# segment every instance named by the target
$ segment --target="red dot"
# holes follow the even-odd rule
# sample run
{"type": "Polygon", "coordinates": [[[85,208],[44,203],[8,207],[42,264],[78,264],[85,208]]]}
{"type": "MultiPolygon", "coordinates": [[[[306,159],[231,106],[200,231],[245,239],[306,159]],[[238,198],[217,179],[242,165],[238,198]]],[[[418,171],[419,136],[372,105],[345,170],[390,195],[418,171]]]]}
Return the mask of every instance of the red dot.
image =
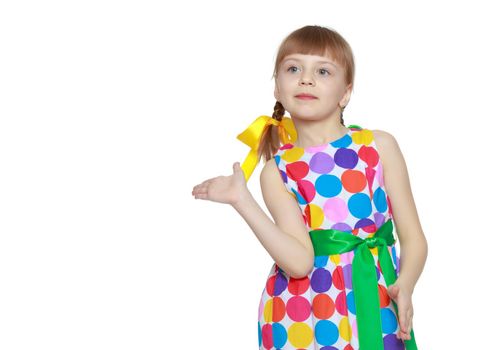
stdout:
{"type": "Polygon", "coordinates": [[[376,149],[372,147],[363,145],[359,150],[358,152],[359,158],[360,158],[365,162],[366,162],[369,167],[373,167],[373,168],[378,164],[379,160],[379,155],[376,149]]]}
{"type": "Polygon", "coordinates": [[[296,295],[300,295],[306,292],[308,289],[310,285],[310,281],[307,275],[302,278],[298,279],[291,277],[290,277],[288,285],[288,289],[291,294],[296,295]]]}
{"type": "Polygon", "coordinates": [[[266,290],[268,295],[272,297],[274,294],[274,287],[276,279],[277,273],[274,273],[273,275],[269,277],[266,283],[266,290]]]}
{"type": "Polygon", "coordinates": [[[345,288],[344,282],[343,271],[341,266],[337,266],[334,271],[332,275],[332,278],[334,286],[339,290],[344,290],[345,288]]]}
{"type": "Polygon", "coordinates": [[[308,173],[309,171],[309,167],[307,163],[303,161],[295,161],[297,162],[293,162],[286,165],[286,172],[287,174],[292,180],[297,181],[304,178],[308,173]]]}

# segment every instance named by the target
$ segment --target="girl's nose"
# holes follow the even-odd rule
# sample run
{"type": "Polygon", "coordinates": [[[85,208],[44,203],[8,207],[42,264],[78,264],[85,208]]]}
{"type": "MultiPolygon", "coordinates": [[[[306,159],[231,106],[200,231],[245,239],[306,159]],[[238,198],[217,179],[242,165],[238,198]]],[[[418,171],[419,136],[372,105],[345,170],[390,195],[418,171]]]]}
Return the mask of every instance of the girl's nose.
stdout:
{"type": "Polygon", "coordinates": [[[313,85],[313,79],[310,79],[312,78],[306,76],[302,76],[300,82],[301,85],[313,85]]]}

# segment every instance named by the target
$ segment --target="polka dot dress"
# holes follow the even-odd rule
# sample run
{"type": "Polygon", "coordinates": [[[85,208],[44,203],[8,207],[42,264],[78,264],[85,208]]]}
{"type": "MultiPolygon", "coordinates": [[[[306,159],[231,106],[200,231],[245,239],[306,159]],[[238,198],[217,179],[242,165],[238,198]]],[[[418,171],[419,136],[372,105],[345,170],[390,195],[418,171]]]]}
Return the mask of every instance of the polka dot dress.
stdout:
{"type": "MultiPolygon", "coordinates": [[[[287,191],[295,198],[301,210],[305,224],[309,230],[330,228],[345,231],[364,239],[373,236],[378,227],[392,217],[391,204],[384,188],[382,167],[372,131],[350,125],[345,135],[329,143],[307,148],[303,148],[290,144],[283,145],[276,153],[274,157],[287,191]]],[[[313,270],[306,276],[300,279],[291,278],[275,262],[271,269],[261,296],[258,314],[258,340],[260,349],[280,349],[359,350],[356,317],[356,309],[353,291],[352,266],[354,251],[341,254],[315,257],[313,270]]],[[[399,326],[393,303],[387,292],[387,287],[379,265],[377,247],[371,249],[376,265],[384,347],[385,350],[405,349],[404,342],[396,337],[399,326]]],[[[394,244],[387,247],[398,278],[399,259],[394,244]]]]}

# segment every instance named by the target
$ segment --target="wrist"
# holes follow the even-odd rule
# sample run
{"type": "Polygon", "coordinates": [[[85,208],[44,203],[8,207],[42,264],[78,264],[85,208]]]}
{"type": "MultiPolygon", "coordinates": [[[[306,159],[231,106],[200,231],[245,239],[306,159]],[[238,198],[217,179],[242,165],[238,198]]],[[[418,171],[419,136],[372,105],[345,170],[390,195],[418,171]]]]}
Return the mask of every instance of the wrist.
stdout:
{"type": "Polygon", "coordinates": [[[238,211],[239,211],[245,206],[249,203],[252,196],[250,192],[246,186],[243,190],[238,193],[236,200],[230,203],[231,206],[238,211]]]}
{"type": "Polygon", "coordinates": [[[396,281],[397,285],[398,285],[405,291],[411,295],[413,294],[414,289],[414,285],[402,277],[401,273],[396,281]]]}

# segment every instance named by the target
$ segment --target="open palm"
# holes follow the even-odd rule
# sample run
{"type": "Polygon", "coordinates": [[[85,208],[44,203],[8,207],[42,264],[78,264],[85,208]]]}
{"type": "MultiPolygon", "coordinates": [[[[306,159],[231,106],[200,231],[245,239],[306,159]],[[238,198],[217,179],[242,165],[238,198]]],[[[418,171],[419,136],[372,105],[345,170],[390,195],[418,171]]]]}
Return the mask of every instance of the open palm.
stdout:
{"type": "Polygon", "coordinates": [[[242,197],[244,192],[247,191],[245,176],[238,161],[233,164],[233,174],[229,176],[218,176],[204,181],[200,184],[193,187],[192,195],[194,195],[196,199],[203,199],[228,204],[234,204],[242,197]]]}

